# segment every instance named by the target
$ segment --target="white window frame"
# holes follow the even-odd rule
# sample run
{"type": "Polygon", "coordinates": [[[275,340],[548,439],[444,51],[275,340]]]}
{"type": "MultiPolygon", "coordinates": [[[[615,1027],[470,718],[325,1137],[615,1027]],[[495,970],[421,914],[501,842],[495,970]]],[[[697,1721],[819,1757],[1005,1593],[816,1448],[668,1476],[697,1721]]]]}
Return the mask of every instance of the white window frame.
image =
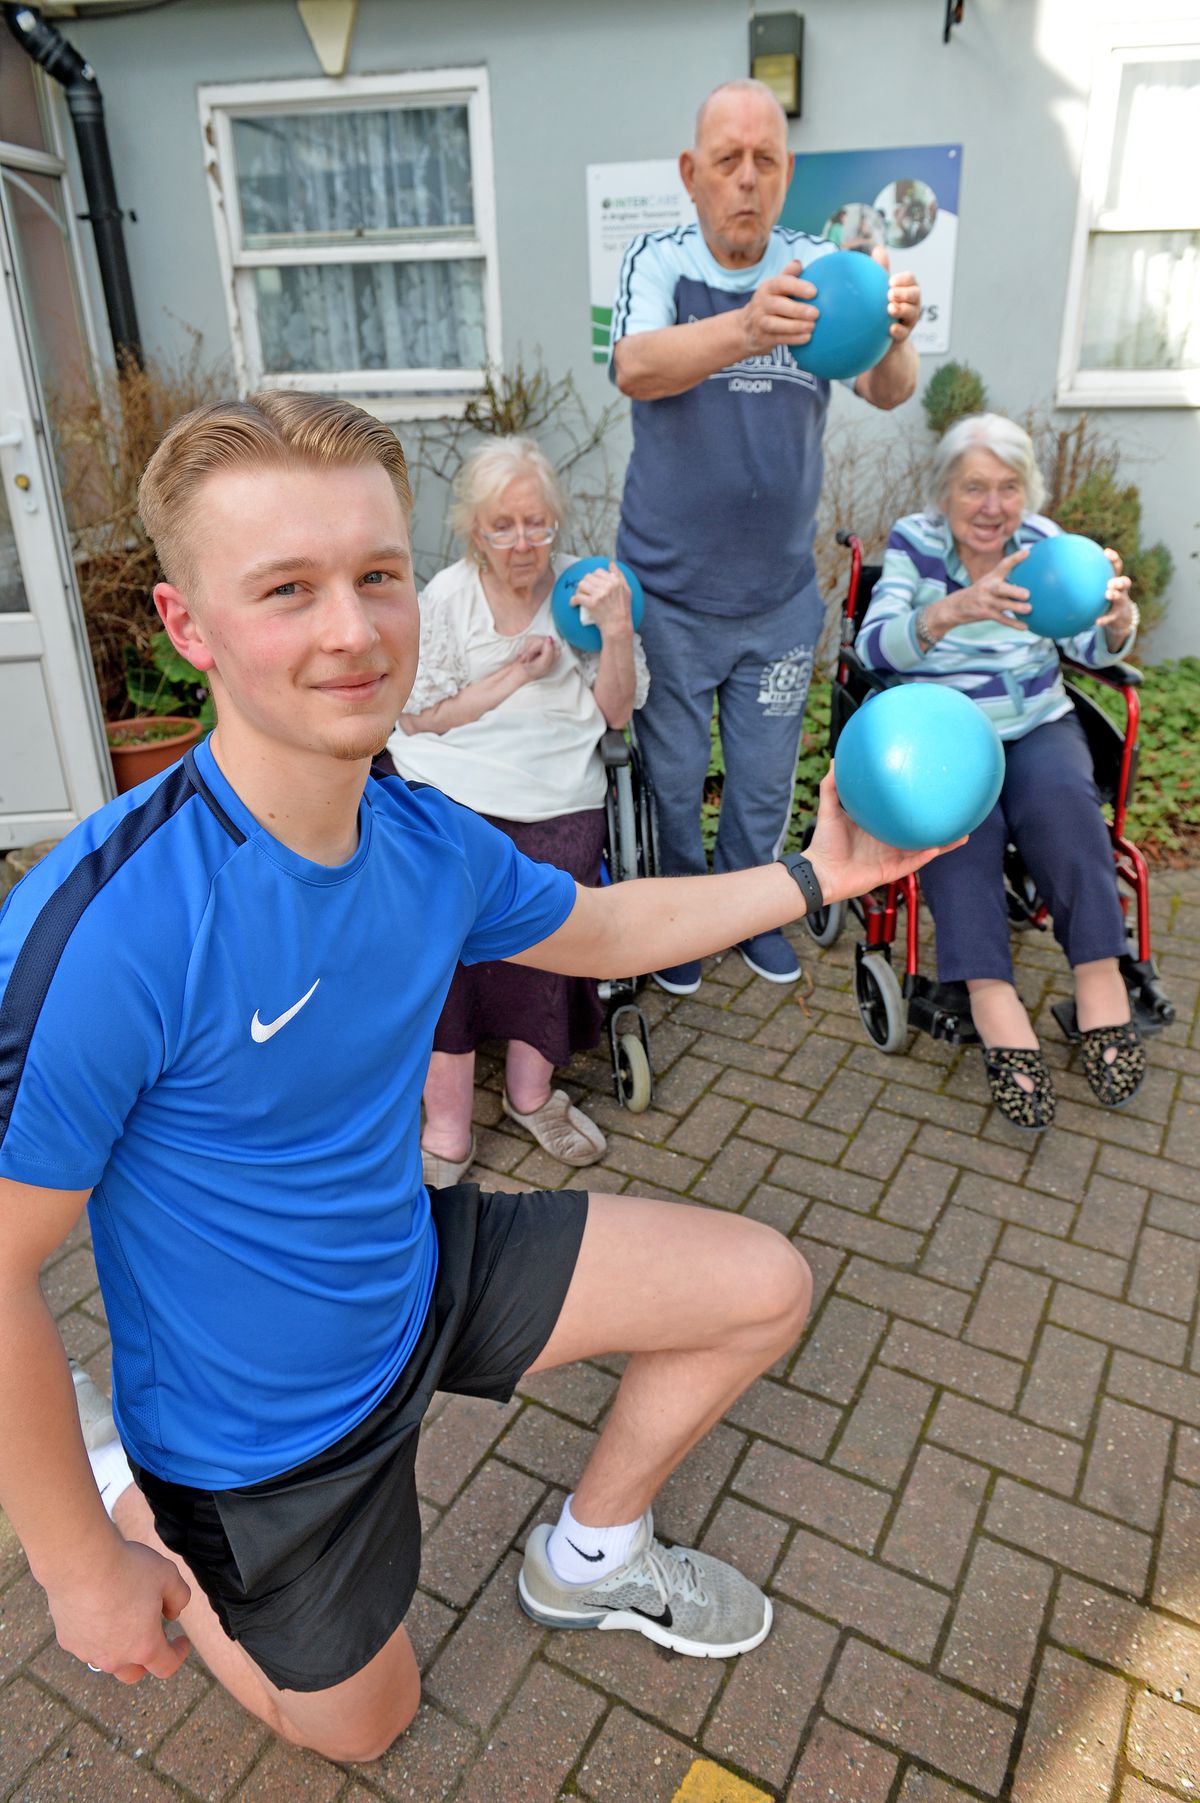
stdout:
{"type": "Polygon", "coordinates": [[[426,417],[461,411],[468,397],[482,388],[485,369],[428,369],[263,373],[254,270],[295,265],[479,259],[482,264],[486,359],[492,366],[501,362],[501,323],[490,105],[487,69],[475,67],[416,72],[200,86],[198,98],[206,171],[238,385],[242,395],[264,386],[368,397],[369,410],[383,418],[426,417]],[[381,244],[316,246],[262,251],[244,248],[231,124],[233,115],[362,109],[391,103],[418,106],[424,103],[464,105],[467,110],[475,226],[474,236],[381,244]]]}
{"type": "Polygon", "coordinates": [[[1190,60],[1200,56],[1200,16],[1121,25],[1113,21],[1100,28],[1095,41],[1095,60],[1060,351],[1056,398],[1062,407],[1119,407],[1200,406],[1200,370],[1081,370],[1088,253],[1092,236],[1108,231],[1199,230],[1200,216],[1184,219],[1164,208],[1157,214],[1133,217],[1106,207],[1122,74],[1129,64],[1150,60],[1190,60]]]}

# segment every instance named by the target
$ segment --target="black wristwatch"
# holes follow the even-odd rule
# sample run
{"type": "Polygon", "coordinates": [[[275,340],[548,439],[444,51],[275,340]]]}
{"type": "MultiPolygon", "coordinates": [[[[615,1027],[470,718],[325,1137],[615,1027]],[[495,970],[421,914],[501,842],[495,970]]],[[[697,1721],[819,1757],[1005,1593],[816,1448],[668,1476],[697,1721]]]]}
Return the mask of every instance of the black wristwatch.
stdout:
{"type": "Polygon", "coordinates": [[[811,916],[824,908],[825,904],[819,880],[809,859],[801,853],[792,852],[782,855],[778,860],[788,871],[804,895],[807,914],[811,916]]]}

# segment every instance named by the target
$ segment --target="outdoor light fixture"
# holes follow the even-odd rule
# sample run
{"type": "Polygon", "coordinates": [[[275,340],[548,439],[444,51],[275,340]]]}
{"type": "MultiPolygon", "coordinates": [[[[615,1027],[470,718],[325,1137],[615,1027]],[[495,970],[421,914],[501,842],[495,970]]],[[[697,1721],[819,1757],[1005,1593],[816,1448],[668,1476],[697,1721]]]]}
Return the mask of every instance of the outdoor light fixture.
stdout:
{"type": "Polygon", "coordinates": [[[795,11],[750,15],[750,74],[771,88],[789,117],[799,117],[801,113],[801,86],[804,18],[795,11]]]}

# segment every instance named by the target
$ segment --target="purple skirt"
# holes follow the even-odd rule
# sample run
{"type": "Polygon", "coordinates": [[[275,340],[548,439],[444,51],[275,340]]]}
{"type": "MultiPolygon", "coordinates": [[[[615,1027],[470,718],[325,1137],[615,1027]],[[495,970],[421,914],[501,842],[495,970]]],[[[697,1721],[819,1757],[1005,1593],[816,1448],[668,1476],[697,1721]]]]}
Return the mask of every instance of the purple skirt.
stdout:
{"type": "MultiPolygon", "coordinates": [[[[500,960],[458,966],[434,1036],[434,1050],[454,1054],[473,1052],[482,1040],[519,1040],[532,1046],[554,1066],[565,1066],[575,1052],[593,1048],[600,1039],[604,1016],[595,981],[534,970],[500,960]]],[[[529,858],[558,866],[586,886],[597,885],[605,836],[605,810],[600,807],[527,824],[484,815],[529,858]]]]}

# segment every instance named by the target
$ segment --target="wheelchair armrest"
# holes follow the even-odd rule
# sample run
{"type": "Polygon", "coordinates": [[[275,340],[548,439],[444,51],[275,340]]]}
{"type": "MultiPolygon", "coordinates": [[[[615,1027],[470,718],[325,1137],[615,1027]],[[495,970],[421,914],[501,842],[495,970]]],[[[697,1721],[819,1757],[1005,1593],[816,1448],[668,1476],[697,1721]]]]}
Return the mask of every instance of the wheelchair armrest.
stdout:
{"type": "Polygon", "coordinates": [[[618,729],[609,729],[602,736],[600,742],[600,751],[606,769],[618,768],[629,764],[631,760],[630,746],[623,732],[618,729]]]}
{"type": "Polygon", "coordinates": [[[867,667],[853,646],[842,646],[839,652],[839,660],[845,664],[848,670],[853,671],[865,687],[873,691],[880,691],[899,685],[909,679],[903,672],[879,670],[867,667]]]}
{"type": "Polygon", "coordinates": [[[1062,656],[1061,662],[1064,669],[1091,677],[1117,690],[1140,687],[1144,680],[1143,672],[1129,664],[1122,662],[1095,668],[1062,656]]]}

